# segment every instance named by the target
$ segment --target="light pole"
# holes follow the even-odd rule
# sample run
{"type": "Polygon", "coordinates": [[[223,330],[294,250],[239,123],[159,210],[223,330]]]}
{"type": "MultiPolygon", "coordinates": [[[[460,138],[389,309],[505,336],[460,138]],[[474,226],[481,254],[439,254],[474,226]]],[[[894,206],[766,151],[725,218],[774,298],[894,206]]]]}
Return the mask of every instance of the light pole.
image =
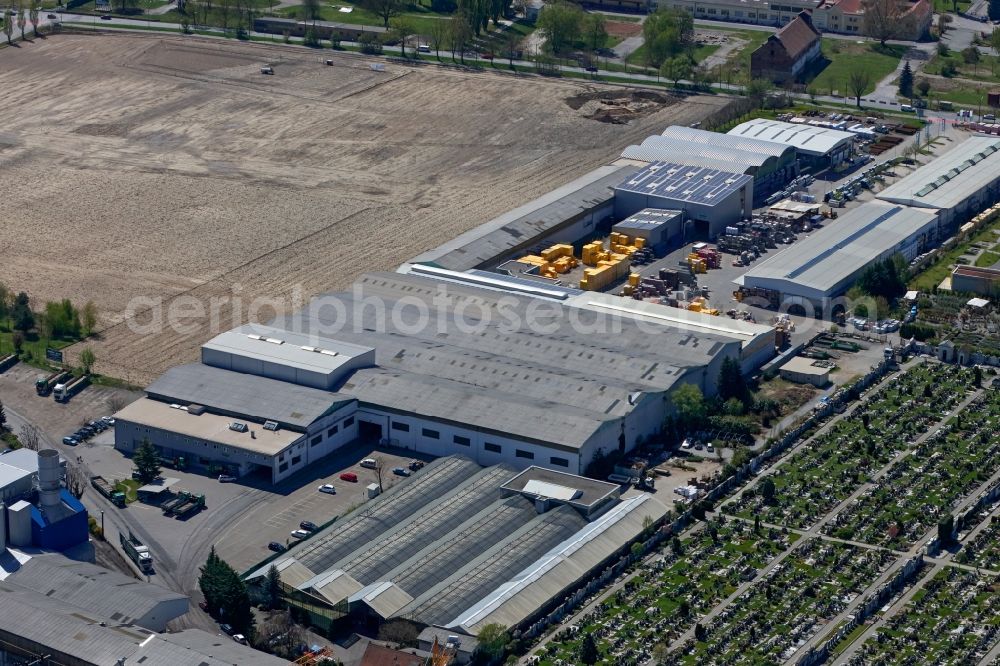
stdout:
{"type": "Polygon", "coordinates": [[[101,530],[102,536],[106,541],[106,537],[104,537],[104,511],[102,510],[100,511],[101,523],[101,530]]]}

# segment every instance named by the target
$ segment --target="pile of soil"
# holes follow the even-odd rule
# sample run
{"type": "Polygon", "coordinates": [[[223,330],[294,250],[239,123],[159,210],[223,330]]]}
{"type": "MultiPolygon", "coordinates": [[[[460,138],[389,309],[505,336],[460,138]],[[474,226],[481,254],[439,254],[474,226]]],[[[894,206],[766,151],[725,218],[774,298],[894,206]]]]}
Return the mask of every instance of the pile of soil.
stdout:
{"type": "Polygon", "coordinates": [[[571,108],[580,112],[584,117],[606,123],[625,124],[633,120],[650,114],[676,103],[681,98],[651,91],[599,91],[583,93],[567,98],[566,103],[571,108]]]}

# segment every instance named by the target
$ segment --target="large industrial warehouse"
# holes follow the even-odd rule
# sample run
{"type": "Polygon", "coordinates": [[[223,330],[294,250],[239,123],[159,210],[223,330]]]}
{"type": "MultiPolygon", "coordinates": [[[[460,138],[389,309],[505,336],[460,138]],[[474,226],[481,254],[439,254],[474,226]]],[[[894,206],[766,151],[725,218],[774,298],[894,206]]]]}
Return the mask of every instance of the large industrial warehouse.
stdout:
{"type": "MultiPolygon", "coordinates": [[[[506,465],[482,467],[462,455],[439,458],[421,471],[274,560],[287,599],[319,618],[377,623],[394,618],[475,634],[486,624],[498,623],[511,628],[523,624],[630,543],[650,523],[663,517],[668,509],[654,497],[646,493],[620,498],[620,486],[535,467],[520,472],[506,465]]],[[[269,564],[247,577],[251,584],[265,582],[269,564]]]]}
{"type": "Polygon", "coordinates": [[[715,393],[720,364],[729,356],[751,370],[773,356],[772,328],[612,296],[544,286],[479,272],[463,273],[413,265],[411,272],[364,275],[350,291],[322,296],[278,327],[246,326],[223,334],[204,345],[203,363],[173,368],[147,388],[147,395],[117,413],[116,447],[130,453],[147,437],[165,455],[195,467],[242,476],[260,470],[276,483],[358,437],[436,456],[463,454],[484,465],[506,463],[522,469],[533,464],[581,474],[598,451],[627,451],[658,432],[671,409],[670,393],[685,382],[697,385],[707,396],[715,393]],[[319,382],[333,390],[313,388],[319,382]]]}
{"type": "Polygon", "coordinates": [[[819,169],[835,165],[853,156],[855,137],[852,133],[813,125],[792,123],[782,121],[759,118],[739,124],[728,132],[729,136],[757,139],[780,144],[794,148],[802,166],[819,169]]]}
{"type": "Polygon", "coordinates": [[[871,201],[848,212],[836,221],[753,267],[737,280],[737,284],[749,290],[759,289],[777,292],[785,303],[803,305],[808,312],[815,308],[825,315],[831,299],[843,294],[865,268],[874,262],[899,253],[909,260],[937,240],[938,220],[934,212],[871,201]]]}
{"type": "Polygon", "coordinates": [[[753,178],[744,174],[670,162],[654,162],[615,187],[614,211],[617,218],[625,218],[647,208],[683,210],[686,217],[694,221],[695,233],[706,238],[716,238],[724,232],[725,228],[750,217],[753,209],[753,178]]]}
{"type": "Polygon", "coordinates": [[[937,210],[942,227],[952,231],[960,224],[975,215],[1000,198],[1000,138],[980,136],[968,139],[877,194],[877,198],[884,201],[919,208],[937,210]]]}
{"type": "Polygon", "coordinates": [[[670,126],[660,135],[650,136],[638,146],[629,146],[622,152],[622,158],[638,162],[675,162],[725,171],[735,171],[754,177],[754,199],[761,200],[785,186],[798,172],[795,150],[787,145],[763,140],[731,136],[694,128],[670,126]]]}

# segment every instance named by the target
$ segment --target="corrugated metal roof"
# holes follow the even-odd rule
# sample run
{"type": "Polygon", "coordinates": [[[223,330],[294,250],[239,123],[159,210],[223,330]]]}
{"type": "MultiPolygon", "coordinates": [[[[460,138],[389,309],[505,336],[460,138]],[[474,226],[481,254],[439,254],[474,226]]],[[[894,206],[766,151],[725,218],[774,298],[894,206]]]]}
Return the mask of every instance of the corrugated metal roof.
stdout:
{"type": "Polygon", "coordinates": [[[354,398],[259,376],[246,374],[200,364],[189,364],[170,368],[146,389],[147,396],[166,402],[201,405],[216,413],[237,417],[242,416],[274,421],[283,426],[289,426],[304,430],[314,421],[350,403],[354,398]]]}
{"type": "MultiPolygon", "coordinates": [[[[640,146],[645,149],[658,150],[667,155],[660,160],[690,164],[696,164],[723,170],[735,171],[737,165],[749,174],[767,165],[776,163],[778,158],[774,156],[756,149],[750,150],[734,146],[724,146],[702,143],[675,136],[654,135],[646,138],[640,146]],[[729,166],[715,167],[716,163],[729,166]],[[704,160],[709,163],[690,160],[704,160]]],[[[785,146],[789,161],[793,158],[794,150],[785,146]]],[[[712,133],[717,137],[725,137],[726,135],[712,133]]]]}
{"type": "Polygon", "coordinates": [[[125,666],[288,666],[291,662],[238,643],[228,636],[221,634],[213,634],[197,629],[187,629],[177,632],[160,634],[143,645],[124,662],[125,666]]]}
{"type": "Polygon", "coordinates": [[[240,327],[221,333],[202,345],[202,349],[229,353],[265,362],[322,374],[335,373],[356,358],[371,354],[372,348],[359,345],[352,345],[316,334],[305,335],[294,331],[256,324],[247,324],[240,327]]]}
{"type": "Polygon", "coordinates": [[[744,173],[752,173],[756,167],[735,162],[728,162],[724,160],[700,156],[696,153],[680,152],[673,152],[668,148],[663,148],[655,146],[640,146],[632,145],[623,150],[621,158],[650,163],[660,161],[668,161],[672,159],[679,159],[687,163],[707,168],[712,168],[722,170],[735,170],[742,167],[744,173]]]}
{"type": "Polygon", "coordinates": [[[656,521],[669,510],[653,496],[643,494],[627,498],[596,520],[583,527],[569,538],[561,542],[487,595],[465,609],[444,626],[459,627],[474,634],[487,624],[498,622],[506,626],[516,626],[534,613],[548,601],[579,580],[643,530],[646,517],[656,521]]]}
{"type": "Polygon", "coordinates": [[[392,582],[384,581],[369,585],[349,597],[348,601],[350,604],[363,603],[384,619],[388,619],[412,601],[412,597],[392,582]]]}
{"type": "Polygon", "coordinates": [[[797,124],[761,118],[757,118],[740,124],[729,131],[727,135],[737,137],[759,139],[794,147],[797,151],[807,154],[821,156],[846,143],[853,142],[855,135],[851,133],[827,128],[804,124],[797,124]]]}
{"type": "Polygon", "coordinates": [[[512,210],[412,259],[413,263],[429,263],[455,270],[465,270],[482,267],[490,261],[558,228],[562,224],[613,199],[613,186],[637,168],[628,166],[612,165],[601,167],[526,204],[512,210]]]}
{"type": "Polygon", "coordinates": [[[616,191],[632,192],[664,199],[712,207],[722,203],[752,182],[753,178],[747,175],[690,165],[668,162],[654,162],[616,187],[616,191]]]}
{"type": "Polygon", "coordinates": [[[914,236],[937,225],[937,216],[933,212],[876,202],[869,202],[844,214],[840,218],[752,268],[742,276],[742,284],[749,287],[761,287],[814,298],[835,296],[868,265],[914,236]]]}
{"type": "Polygon", "coordinates": [[[885,201],[924,208],[949,209],[957,206],[976,194],[1000,177],[1000,139],[993,137],[971,137],[877,194],[877,198],[885,201]]]}
{"type": "Polygon", "coordinates": [[[794,157],[788,145],[763,139],[738,136],[734,136],[732,132],[725,134],[687,127],[674,125],[666,128],[661,136],[713,146],[717,148],[741,151],[747,153],[758,153],[778,158],[784,158],[789,159],[794,157]]]}

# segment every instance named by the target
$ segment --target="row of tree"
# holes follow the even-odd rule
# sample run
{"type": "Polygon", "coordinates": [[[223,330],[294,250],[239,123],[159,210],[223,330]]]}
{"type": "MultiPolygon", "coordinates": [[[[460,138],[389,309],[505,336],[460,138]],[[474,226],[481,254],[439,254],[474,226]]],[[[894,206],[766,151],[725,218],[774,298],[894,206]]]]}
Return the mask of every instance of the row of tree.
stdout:
{"type": "Polygon", "coordinates": [[[24,40],[26,27],[29,22],[32,26],[32,31],[34,36],[38,36],[38,26],[40,19],[40,8],[34,5],[26,6],[20,0],[12,8],[13,14],[4,13],[0,19],[3,23],[3,30],[9,44],[11,44],[14,30],[15,23],[19,30],[21,39],[24,40]]]}
{"type": "Polygon", "coordinates": [[[78,339],[92,335],[96,330],[98,322],[97,306],[89,300],[82,308],[78,308],[68,299],[46,302],[43,312],[37,313],[32,310],[30,296],[25,292],[14,293],[0,282],[0,322],[8,321],[13,330],[25,333],[37,328],[44,338],[78,339]]]}

